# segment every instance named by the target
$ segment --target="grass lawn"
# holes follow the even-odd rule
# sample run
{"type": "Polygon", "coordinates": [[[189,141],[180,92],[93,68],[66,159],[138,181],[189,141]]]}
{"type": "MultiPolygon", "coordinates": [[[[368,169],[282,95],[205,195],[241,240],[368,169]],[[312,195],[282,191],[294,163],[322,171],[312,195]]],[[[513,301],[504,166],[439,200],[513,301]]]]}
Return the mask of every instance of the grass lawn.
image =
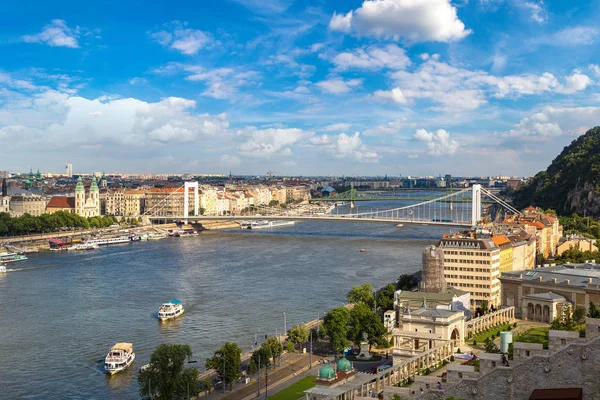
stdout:
{"type": "Polygon", "coordinates": [[[280,391],[273,395],[268,397],[268,399],[273,400],[297,400],[305,397],[304,391],[315,386],[314,382],[315,378],[314,376],[308,376],[294,383],[288,387],[280,391]]]}
{"type": "Polygon", "coordinates": [[[549,334],[549,327],[542,328],[531,328],[521,334],[517,335],[513,338],[513,342],[520,341],[518,342],[533,343],[539,343],[543,344],[543,348],[546,349],[548,348],[549,334]]]}
{"type": "Polygon", "coordinates": [[[503,331],[508,331],[508,327],[513,325],[509,323],[496,328],[492,329],[488,331],[474,337],[470,339],[466,339],[466,344],[472,346],[473,340],[477,341],[476,347],[483,349],[485,345],[485,340],[489,337],[498,333],[498,331],[502,332],[503,331]]]}

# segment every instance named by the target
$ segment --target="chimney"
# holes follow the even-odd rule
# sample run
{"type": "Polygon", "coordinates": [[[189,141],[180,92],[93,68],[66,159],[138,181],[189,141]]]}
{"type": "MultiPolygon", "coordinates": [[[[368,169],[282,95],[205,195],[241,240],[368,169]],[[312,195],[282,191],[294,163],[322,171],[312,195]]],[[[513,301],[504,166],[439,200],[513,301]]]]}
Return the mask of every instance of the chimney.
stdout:
{"type": "Polygon", "coordinates": [[[568,284],[567,285],[570,283],[570,280],[566,279],[565,281],[564,279],[564,284],[568,284]]]}
{"type": "Polygon", "coordinates": [[[589,284],[593,283],[593,278],[588,278],[588,282],[589,284]]]}
{"type": "Polygon", "coordinates": [[[557,278],[552,278],[552,283],[557,283],[557,278]]]}
{"type": "Polygon", "coordinates": [[[541,277],[540,275],[537,279],[538,281],[542,281],[543,279],[542,275],[541,277]]]}

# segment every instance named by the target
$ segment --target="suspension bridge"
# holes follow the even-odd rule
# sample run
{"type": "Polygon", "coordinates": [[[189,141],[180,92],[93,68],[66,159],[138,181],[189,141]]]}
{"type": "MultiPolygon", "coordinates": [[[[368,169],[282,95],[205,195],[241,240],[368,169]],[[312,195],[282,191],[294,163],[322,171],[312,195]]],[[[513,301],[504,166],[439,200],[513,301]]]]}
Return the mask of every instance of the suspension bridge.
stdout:
{"type": "Polygon", "coordinates": [[[147,214],[152,222],[173,221],[190,223],[208,221],[294,220],[298,221],[307,220],[349,222],[373,222],[403,224],[419,224],[448,226],[471,227],[482,221],[482,199],[497,205],[507,213],[520,214],[518,210],[499,197],[479,185],[475,185],[471,188],[458,191],[433,199],[395,208],[365,212],[353,212],[353,203],[348,213],[338,213],[336,209],[327,213],[316,213],[309,211],[290,210],[268,207],[258,207],[259,214],[245,215],[199,215],[198,208],[197,183],[185,183],[184,193],[188,194],[188,188],[196,188],[194,207],[190,211],[188,196],[184,196],[184,215],[167,217],[158,215],[160,210],[148,210],[147,214]]]}
{"type": "MultiPolygon", "coordinates": [[[[431,195],[419,196],[409,192],[397,191],[390,192],[368,191],[358,191],[352,187],[350,190],[332,195],[328,196],[310,199],[309,201],[313,203],[330,202],[341,203],[350,202],[379,201],[415,201],[422,202],[432,200],[437,200],[438,202],[455,203],[467,203],[471,202],[471,198],[461,198],[451,197],[441,200],[438,192],[431,195]]],[[[495,202],[487,198],[482,198],[482,203],[487,203],[491,204],[495,202]]],[[[441,189],[437,191],[452,195],[453,192],[445,189],[441,189]]]]}

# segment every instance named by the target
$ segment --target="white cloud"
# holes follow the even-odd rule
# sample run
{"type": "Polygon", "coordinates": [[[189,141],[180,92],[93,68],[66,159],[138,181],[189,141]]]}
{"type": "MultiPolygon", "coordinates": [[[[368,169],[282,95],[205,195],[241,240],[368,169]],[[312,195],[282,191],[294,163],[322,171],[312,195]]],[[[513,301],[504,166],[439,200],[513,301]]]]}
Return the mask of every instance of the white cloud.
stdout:
{"type": "Polygon", "coordinates": [[[600,66],[594,64],[590,64],[588,67],[589,69],[593,71],[595,75],[599,75],[600,77],[600,66]]]}
{"type": "Polygon", "coordinates": [[[314,133],[295,128],[275,128],[259,129],[255,127],[247,127],[236,132],[236,135],[245,141],[238,146],[238,153],[244,156],[256,158],[269,158],[273,156],[289,156],[293,153],[290,147],[309,138],[314,133]]]}
{"type": "Polygon", "coordinates": [[[93,145],[107,143],[119,143],[140,146],[196,142],[200,137],[214,136],[227,130],[229,124],[225,115],[198,114],[194,112],[196,104],[193,100],[171,97],[152,103],[131,98],[119,99],[90,99],[53,91],[45,91],[32,96],[29,104],[14,104],[9,108],[0,109],[0,125],[26,127],[26,134],[13,139],[25,143],[35,140],[38,144],[53,147],[67,147],[78,144],[93,145]]]}
{"type": "Polygon", "coordinates": [[[524,118],[511,130],[498,134],[502,137],[512,137],[524,140],[548,141],[562,135],[573,135],[577,136],[583,134],[590,128],[597,125],[600,118],[600,107],[558,107],[548,106],[529,117],[524,118]]]}
{"type": "Polygon", "coordinates": [[[340,78],[335,78],[323,81],[315,83],[323,92],[337,94],[345,93],[350,91],[354,87],[360,86],[362,83],[362,79],[351,79],[346,81],[340,78]]]}
{"type": "Polygon", "coordinates": [[[353,51],[340,53],[334,56],[331,60],[338,70],[347,70],[352,68],[363,69],[380,69],[384,68],[395,69],[403,69],[410,64],[410,60],[403,49],[394,44],[389,44],[385,46],[370,46],[363,48],[358,48],[353,51]]]}
{"type": "Polygon", "coordinates": [[[398,104],[406,104],[407,101],[402,92],[397,86],[390,91],[377,90],[374,94],[375,97],[391,101],[398,104]]]}
{"type": "Polygon", "coordinates": [[[187,22],[181,23],[178,21],[174,21],[165,25],[166,29],[159,31],[150,33],[150,37],[164,47],[169,47],[186,55],[194,55],[200,50],[211,46],[214,42],[212,35],[208,32],[204,32],[200,30],[186,28],[187,22]]]}
{"type": "Polygon", "coordinates": [[[544,6],[544,2],[541,0],[537,2],[528,2],[518,3],[518,5],[526,10],[530,13],[530,19],[535,22],[540,23],[540,24],[546,22],[548,18],[547,12],[544,6]]]}
{"type": "Polygon", "coordinates": [[[129,82],[130,85],[144,84],[148,83],[146,79],[145,78],[135,77],[129,80],[129,82]]]}
{"type": "Polygon", "coordinates": [[[300,63],[291,56],[286,54],[279,54],[270,56],[267,65],[282,65],[286,67],[293,72],[291,73],[302,78],[306,78],[311,76],[315,71],[316,67],[312,65],[300,63]]]}
{"type": "Polygon", "coordinates": [[[65,21],[60,19],[54,19],[50,24],[45,26],[41,32],[35,35],[26,35],[22,37],[25,42],[32,43],[44,43],[51,46],[60,47],[79,48],[77,40],[79,36],[79,28],[72,29],[67,26],[65,21]]]}
{"type": "Polygon", "coordinates": [[[455,140],[450,138],[450,134],[442,128],[434,132],[428,132],[424,129],[418,129],[413,136],[414,140],[425,142],[427,143],[428,154],[436,156],[445,155],[453,155],[457,150],[460,144],[455,140]]]}
{"type": "Polygon", "coordinates": [[[543,44],[557,46],[591,45],[596,42],[600,32],[596,27],[576,26],[563,29],[551,35],[533,39],[531,42],[535,44],[543,44]]]}
{"type": "Polygon", "coordinates": [[[336,136],[320,135],[311,138],[310,143],[324,149],[334,157],[342,159],[352,159],[359,162],[374,163],[378,162],[380,156],[375,152],[367,148],[362,142],[359,132],[355,132],[352,136],[345,133],[341,133],[336,136]]]}
{"type": "Polygon", "coordinates": [[[388,136],[395,135],[399,134],[402,128],[413,128],[416,126],[414,123],[410,123],[406,117],[400,118],[385,124],[377,126],[378,127],[368,129],[363,132],[365,136],[388,136]]]}
{"type": "Polygon", "coordinates": [[[398,40],[402,40],[409,43],[431,41],[448,42],[461,39],[471,33],[457,16],[456,8],[447,0],[365,0],[361,7],[344,15],[334,13],[329,25],[330,30],[353,33],[357,36],[365,36],[398,40]]]}
{"type": "Polygon", "coordinates": [[[238,157],[231,155],[226,154],[221,156],[220,157],[220,162],[224,167],[231,168],[241,165],[241,161],[238,157]]]}
{"type": "Polygon", "coordinates": [[[349,123],[335,123],[337,124],[332,124],[319,129],[317,130],[324,132],[340,131],[344,131],[348,130],[351,126],[351,124],[349,123]]]}
{"type": "Polygon", "coordinates": [[[415,98],[428,99],[440,105],[436,109],[444,111],[474,110],[486,103],[488,97],[502,98],[529,95],[539,95],[543,93],[558,93],[569,94],[586,89],[592,82],[590,78],[576,69],[572,75],[564,78],[564,84],[552,74],[547,72],[540,75],[528,74],[517,75],[495,76],[480,70],[469,70],[449,65],[431,57],[412,72],[404,71],[396,71],[390,75],[396,82],[397,87],[402,91],[404,97],[408,100],[415,98]]]}

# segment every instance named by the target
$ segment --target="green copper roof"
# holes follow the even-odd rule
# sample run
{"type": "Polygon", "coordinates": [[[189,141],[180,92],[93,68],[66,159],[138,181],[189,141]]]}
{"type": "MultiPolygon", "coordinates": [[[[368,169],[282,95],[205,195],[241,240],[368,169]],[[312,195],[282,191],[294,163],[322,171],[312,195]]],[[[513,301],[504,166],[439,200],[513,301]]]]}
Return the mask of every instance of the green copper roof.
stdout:
{"type": "Polygon", "coordinates": [[[332,367],[326,362],[324,366],[320,369],[319,374],[319,378],[322,379],[332,379],[335,377],[335,373],[332,367]]]}
{"type": "Polygon", "coordinates": [[[90,191],[99,191],[99,189],[97,185],[97,182],[95,176],[94,176],[92,180],[91,186],[90,187],[90,191]]]}
{"type": "Polygon", "coordinates": [[[83,181],[82,180],[81,175],[78,179],[75,191],[84,191],[83,181]]]}
{"type": "Polygon", "coordinates": [[[352,370],[352,366],[350,362],[344,357],[342,357],[337,363],[337,370],[343,372],[347,372],[352,370]]]}

